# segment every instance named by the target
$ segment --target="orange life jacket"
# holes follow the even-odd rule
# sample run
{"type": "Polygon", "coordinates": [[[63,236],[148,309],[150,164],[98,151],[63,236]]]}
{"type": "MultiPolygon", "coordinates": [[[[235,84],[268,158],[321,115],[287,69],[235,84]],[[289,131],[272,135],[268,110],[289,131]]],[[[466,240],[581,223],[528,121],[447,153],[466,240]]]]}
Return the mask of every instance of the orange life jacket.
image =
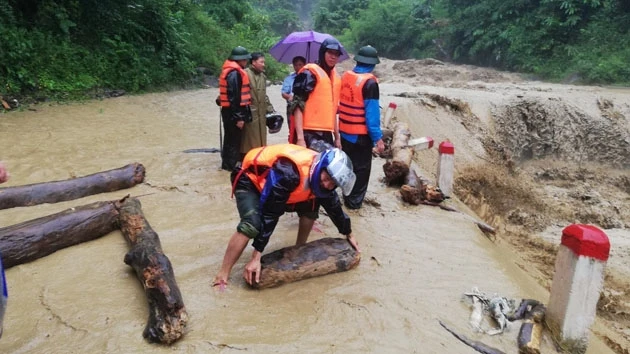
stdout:
{"type": "MultiPolygon", "coordinates": [[[[312,193],[308,182],[312,163],[318,153],[312,150],[297,145],[289,144],[278,144],[276,145],[270,145],[250,150],[244,158],[240,173],[245,173],[255,185],[260,192],[263,190],[269,170],[278,158],[283,157],[290,159],[297,167],[299,172],[300,182],[296,189],[291,193],[287,204],[292,204],[309,200],[316,196],[312,193]]],[[[238,181],[238,176],[234,181],[238,181]]]]}
{"type": "Polygon", "coordinates": [[[363,88],[366,82],[370,79],[377,81],[376,77],[370,73],[365,73],[359,74],[352,71],[346,71],[342,78],[339,108],[339,129],[342,133],[359,135],[368,134],[365,113],[365,105],[363,95],[363,88]]]}
{"type": "Polygon", "coordinates": [[[227,90],[228,92],[227,76],[232,70],[237,70],[241,76],[242,81],[241,94],[240,106],[247,106],[251,104],[251,91],[249,78],[247,74],[240,65],[234,61],[226,60],[223,65],[221,74],[219,80],[219,85],[220,93],[219,98],[221,107],[230,107],[230,103],[228,99],[227,90]]]}
{"type": "Polygon", "coordinates": [[[333,132],[335,129],[337,108],[339,104],[339,95],[341,87],[341,80],[339,74],[333,69],[332,78],[328,76],[324,70],[318,65],[313,63],[308,63],[300,71],[308,70],[316,77],[317,83],[314,88],[305,104],[303,115],[303,129],[307,130],[328,131],[333,132]]]}

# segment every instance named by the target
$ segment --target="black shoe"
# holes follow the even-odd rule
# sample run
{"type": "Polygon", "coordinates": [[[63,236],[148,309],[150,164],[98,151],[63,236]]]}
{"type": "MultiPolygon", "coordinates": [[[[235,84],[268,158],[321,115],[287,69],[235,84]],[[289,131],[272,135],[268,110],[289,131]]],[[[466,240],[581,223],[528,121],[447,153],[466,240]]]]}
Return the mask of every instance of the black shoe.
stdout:
{"type": "Polygon", "coordinates": [[[359,206],[352,204],[348,203],[345,201],[344,200],[344,204],[347,209],[356,210],[361,208],[361,205],[357,205],[359,206]]]}

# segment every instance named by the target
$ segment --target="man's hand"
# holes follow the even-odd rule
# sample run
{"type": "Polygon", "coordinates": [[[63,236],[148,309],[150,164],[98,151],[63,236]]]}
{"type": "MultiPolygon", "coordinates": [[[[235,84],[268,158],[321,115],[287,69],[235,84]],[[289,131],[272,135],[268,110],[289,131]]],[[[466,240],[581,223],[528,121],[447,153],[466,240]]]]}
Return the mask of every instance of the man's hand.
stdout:
{"type": "Polygon", "coordinates": [[[9,174],[6,170],[6,169],[3,163],[0,160],[0,183],[2,183],[6,182],[9,178],[10,175],[9,174]]]}
{"type": "Polygon", "coordinates": [[[348,241],[357,252],[361,252],[360,247],[359,249],[358,243],[352,233],[351,233],[347,235],[347,239],[348,241]]]}
{"type": "Polygon", "coordinates": [[[376,149],[379,154],[382,154],[385,148],[385,147],[384,143],[382,139],[379,139],[376,143],[376,149]]]}
{"type": "Polygon", "coordinates": [[[243,129],[245,122],[243,121],[237,121],[236,125],[239,129],[243,129]]]}
{"type": "Polygon", "coordinates": [[[260,280],[261,266],[260,258],[261,260],[261,253],[255,250],[252,255],[252,259],[246,264],[244,271],[244,278],[248,284],[253,285],[253,280],[258,284],[260,280]]]}
{"type": "Polygon", "coordinates": [[[298,138],[296,144],[303,147],[306,147],[306,143],[304,138],[298,138]]]}
{"type": "Polygon", "coordinates": [[[334,135],[334,146],[339,149],[342,149],[341,138],[340,134],[337,132],[335,132],[334,135]]]}

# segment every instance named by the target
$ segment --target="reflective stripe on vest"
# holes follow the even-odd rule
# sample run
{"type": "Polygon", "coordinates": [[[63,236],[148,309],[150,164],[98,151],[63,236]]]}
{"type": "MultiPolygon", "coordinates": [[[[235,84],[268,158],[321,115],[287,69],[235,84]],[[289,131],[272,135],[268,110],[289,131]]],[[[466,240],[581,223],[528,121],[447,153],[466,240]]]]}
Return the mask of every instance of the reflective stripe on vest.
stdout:
{"type": "Polygon", "coordinates": [[[227,76],[231,71],[236,70],[238,71],[242,79],[241,94],[240,106],[247,106],[251,104],[251,91],[249,78],[245,71],[234,61],[226,60],[223,65],[221,74],[219,79],[220,99],[220,103],[221,107],[230,107],[230,103],[228,97],[227,90],[228,92],[227,76]]]}
{"type": "Polygon", "coordinates": [[[365,104],[363,96],[363,87],[369,79],[377,80],[373,74],[369,73],[358,74],[352,71],[346,71],[342,78],[339,108],[339,130],[344,133],[357,135],[368,134],[365,113],[365,104]]]}
{"type": "Polygon", "coordinates": [[[290,195],[287,204],[292,204],[309,200],[315,198],[310,189],[308,182],[312,163],[318,153],[312,150],[297,145],[289,144],[279,144],[275,145],[270,145],[250,150],[246,155],[243,161],[242,169],[261,193],[266,182],[266,178],[269,170],[278,158],[283,157],[290,159],[297,167],[299,172],[300,182],[296,189],[290,195]]]}
{"type": "Polygon", "coordinates": [[[328,131],[334,131],[336,120],[336,113],[339,100],[338,100],[341,83],[337,72],[333,69],[334,74],[332,80],[320,66],[313,63],[305,65],[300,71],[308,70],[315,76],[317,83],[314,88],[305,104],[303,115],[303,129],[307,130],[328,131]]]}

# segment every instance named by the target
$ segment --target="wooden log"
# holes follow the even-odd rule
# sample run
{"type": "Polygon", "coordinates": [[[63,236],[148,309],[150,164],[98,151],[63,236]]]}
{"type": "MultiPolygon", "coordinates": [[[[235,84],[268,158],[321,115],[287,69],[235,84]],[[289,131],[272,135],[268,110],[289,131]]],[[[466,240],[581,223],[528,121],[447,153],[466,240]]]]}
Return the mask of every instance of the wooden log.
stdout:
{"type": "Polygon", "coordinates": [[[144,289],[149,307],[149,317],[142,336],[151,342],[166,344],[171,344],[183,336],[188,317],[181,294],[176,282],[174,272],[169,259],[163,252],[158,235],[151,227],[142,213],[140,200],[133,198],[129,198],[120,202],[120,228],[131,249],[124,257],[124,262],[133,268],[144,289]]]}
{"type": "Polygon", "coordinates": [[[265,255],[261,259],[262,270],[259,283],[254,283],[253,287],[259,289],[275,287],[283,284],[319,276],[349,270],[357,266],[360,260],[360,256],[345,238],[324,238],[301,245],[283,248],[265,255]]]}
{"type": "Polygon", "coordinates": [[[420,190],[417,185],[422,184],[419,180],[418,176],[414,169],[410,169],[405,179],[404,185],[400,189],[402,200],[410,204],[415,205],[419,205],[422,201],[422,195],[420,190]]]}
{"type": "Polygon", "coordinates": [[[133,163],[123,167],[86,176],[67,180],[41,183],[12,187],[0,188],[0,209],[35,205],[45,203],[55,203],[63,201],[71,200],[94,194],[109,192],[132,187],[144,181],[145,169],[143,165],[139,163],[133,163]]]}
{"type": "Polygon", "coordinates": [[[413,148],[408,146],[408,142],[411,134],[406,123],[399,122],[394,125],[394,133],[391,146],[392,154],[392,160],[386,162],[383,168],[385,175],[385,180],[388,185],[402,185],[409,171],[409,167],[413,157],[413,148]]]}
{"type": "Polygon", "coordinates": [[[531,309],[526,315],[521,325],[517,339],[520,354],[540,354],[540,344],[542,336],[543,326],[544,326],[543,322],[546,310],[544,305],[538,304],[531,309]]]}
{"type": "Polygon", "coordinates": [[[54,214],[0,229],[0,253],[6,268],[32,261],[48,255],[66,247],[98,238],[111,232],[118,228],[118,211],[113,201],[107,201],[93,203],[73,208],[54,214]]]}

